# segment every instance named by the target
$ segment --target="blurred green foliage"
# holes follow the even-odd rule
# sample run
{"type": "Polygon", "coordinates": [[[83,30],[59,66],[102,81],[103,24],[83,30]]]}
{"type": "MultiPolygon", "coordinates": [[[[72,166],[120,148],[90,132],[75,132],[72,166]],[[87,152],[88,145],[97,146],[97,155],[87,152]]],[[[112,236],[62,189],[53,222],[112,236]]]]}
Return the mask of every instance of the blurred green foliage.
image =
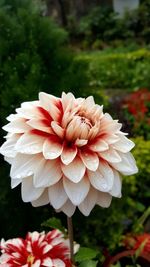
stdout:
{"type": "Polygon", "coordinates": [[[66,45],[67,39],[67,34],[64,30],[59,28],[51,19],[41,16],[39,8],[31,8],[34,2],[25,0],[21,1],[6,1],[4,8],[1,8],[0,13],[0,93],[0,107],[1,117],[3,118],[11,112],[17,106],[23,101],[37,99],[38,92],[42,90],[48,92],[56,94],[60,94],[61,82],[65,72],[71,62],[72,56],[68,50],[66,45]]]}
{"type": "Polygon", "coordinates": [[[100,89],[125,89],[130,90],[142,87],[148,87],[150,83],[150,51],[147,49],[138,49],[140,50],[129,52],[112,52],[112,50],[109,52],[94,52],[90,53],[86,52],[79,53],[75,58],[71,67],[73,71],[78,73],[79,69],[82,73],[82,67],[86,78],[85,83],[87,88],[94,88],[95,91],[100,89]]]}
{"type": "Polygon", "coordinates": [[[81,47],[86,48],[98,48],[102,49],[108,46],[117,46],[121,44],[137,43],[141,44],[145,43],[149,43],[150,27],[150,4],[149,0],[140,1],[140,6],[136,9],[131,11],[127,10],[123,17],[118,16],[118,14],[114,12],[112,8],[100,6],[98,6],[90,10],[88,14],[84,16],[79,20],[76,20],[71,17],[71,21],[68,28],[71,37],[79,39],[82,43],[81,47]]]}

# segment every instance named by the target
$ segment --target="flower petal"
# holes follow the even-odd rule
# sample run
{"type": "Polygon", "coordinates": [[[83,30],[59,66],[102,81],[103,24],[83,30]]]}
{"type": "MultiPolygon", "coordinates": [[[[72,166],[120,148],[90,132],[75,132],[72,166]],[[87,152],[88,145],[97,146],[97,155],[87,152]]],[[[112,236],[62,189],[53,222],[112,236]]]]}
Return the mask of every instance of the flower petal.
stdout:
{"type": "Polygon", "coordinates": [[[32,119],[27,122],[28,126],[29,125],[33,128],[38,130],[46,132],[46,133],[53,134],[53,132],[50,126],[50,122],[48,120],[44,119],[39,119],[40,118],[36,119],[32,119]]]}
{"type": "Polygon", "coordinates": [[[62,211],[69,217],[71,217],[74,213],[76,208],[75,204],[74,206],[70,200],[66,200],[68,201],[62,206],[60,210],[55,210],[58,212],[62,211]]]}
{"type": "Polygon", "coordinates": [[[22,182],[22,179],[11,179],[11,188],[13,189],[17,186],[22,182]]]}
{"type": "Polygon", "coordinates": [[[64,205],[68,198],[68,197],[64,189],[62,180],[59,181],[59,182],[54,185],[50,186],[48,189],[49,200],[51,204],[55,209],[59,209],[60,208],[64,205]]]}
{"type": "Polygon", "coordinates": [[[64,188],[69,198],[74,205],[78,205],[84,200],[88,193],[90,188],[90,184],[88,178],[89,177],[84,177],[80,182],[76,183],[71,182],[70,180],[64,177],[63,182],[64,188]]]}
{"type": "Polygon", "coordinates": [[[85,167],[85,166],[79,156],[75,156],[77,157],[68,165],[66,165],[62,164],[62,170],[65,176],[72,181],[72,182],[77,183],[82,179],[85,173],[86,168],[85,167]]]}
{"type": "Polygon", "coordinates": [[[133,142],[123,135],[119,135],[120,139],[121,140],[117,141],[114,145],[113,143],[113,148],[115,148],[115,149],[124,153],[126,153],[130,151],[135,145],[133,142]]]}
{"type": "Polygon", "coordinates": [[[57,122],[53,121],[52,120],[51,126],[53,130],[56,134],[58,136],[61,138],[65,137],[64,136],[65,131],[64,130],[57,122]]]}
{"type": "Polygon", "coordinates": [[[47,159],[54,159],[58,158],[61,154],[63,149],[63,146],[58,140],[55,136],[51,136],[51,137],[46,139],[43,146],[43,154],[46,160],[47,159]]]}
{"type": "Polygon", "coordinates": [[[74,159],[76,157],[77,151],[77,147],[75,145],[69,146],[66,144],[64,144],[63,150],[61,155],[61,159],[64,164],[67,165],[71,163],[74,159]]]}
{"type": "Polygon", "coordinates": [[[34,154],[42,152],[43,148],[43,144],[45,139],[45,137],[40,136],[30,133],[26,134],[23,134],[19,139],[16,144],[15,148],[18,152],[28,154],[34,154]]]}
{"type": "Polygon", "coordinates": [[[98,170],[96,172],[88,171],[88,176],[90,181],[94,188],[95,188],[100,191],[104,192],[108,192],[112,187],[113,186],[114,176],[113,172],[111,168],[108,164],[104,162],[100,162],[100,164],[98,170]]]}
{"type": "Polygon", "coordinates": [[[109,193],[99,192],[98,191],[97,203],[98,205],[104,208],[108,208],[109,207],[111,203],[112,197],[109,193]]]}
{"type": "Polygon", "coordinates": [[[39,198],[33,201],[32,202],[32,206],[35,207],[43,206],[48,204],[49,203],[48,192],[46,189],[44,191],[39,198]]]}
{"type": "Polygon", "coordinates": [[[88,216],[89,215],[91,211],[94,207],[97,201],[97,190],[95,190],[95,189],[91,187],[89,192],[87,196],[83,202],[78,206],[79,210],[86,216],[88,216]]]}
{"type": "Polygon", "coordinates": [[[101,157],[105,160],[109,162],[115,163],[117,162],[121,162],[121,158],[118,153],[119,152],[117,152],[111,147],[109,147],[109,149],[105,151],[99,153],[100,157],[101,157]]]}
{"type": "Polygon", "coordinates": [[[60,259],[53,259],[53,265],[51,266],[62,267],[66,267],[66,264],[60,259]]]}
{"type": "Polygon", "coordinates": [[[39,198],[42,194],[44,190],[43,188],[35,188],[33,185],[33,177],[31,176],[29,177],[28,177],[24,179],[23,179],[21,188],[21,192],[22,198],[24,202],[31,202],[39,198]]]}
{"type": "Polygon", "coordinates": [[[85,165],[89,170],[96,171],[98,167],[99,163],[99,159],[97,154],[96,153],[91,151],[87,149],[83,149],[85,150],[81,150],[81,154],[80,155],[82,160],[85,165]]]}
{"type": "Polygon", "coordinates": [[[112,188],[109,193],[113,196],[116,197],[121,197],[121,188],[122,184],[120,176],[118,172],[114,170],[113,169],[114,177],[114,182],[112,188]]]}
{"type": "Polygon", "coordinates": [[[103,138],[98,138],[98,139],[93,141],[89,146],[89,147],[92,151],[99,152],[107,150],[109,148],[107,143],[106,142],[101,139],[103,138]]]}
{"type": "Polygon", "coordinates": [[[54,266],[52,261],[50,257],[45,259],[44,259],[42,263],[43,266],[46,267],[53,267],[54,266]]]}
{"type": "Polygon", "coordinates": [[[39,187],[48,187],[52,185],[53,185],[59,181],[62,176],[62,173],[59,160],[43,160],[43,163],[37,167],[37,168],[34,173],[34,186],[38,188],[39,187]]]}
{"type": "Polygon", "coordinates": [[[49,112],[54,121],[58,121],[60,115],[60,111],[57,106],[60,101],[60,99],[48,94],[44,93],[45,92],[40,92],[39,94],[39,98],[41,106],[49,112]]]}
{"type": "Polygon", "coordinates": [[[88,140],[84,139],[76,139],[75,144],[77,147],[81,147],[87,144],[88,142],[88,140]]]}
{"type": "Polygon", "coordinates": [[[32,128],[28,125],[27,126],[26,120],[22,118],[17,118],[16,120],[12,121],[3,127],[2,128],[6,131],[13,133],[23,133],[28,131],[32,128]]]}
{"type": "Polygon", "coordinates": [[[16,155],[16,150],[14,148],[16,143],[18,139],[18,135],[14,135],[5,142],[4,143],[0,148],[0,153],[7,157],[12,157],[13,159],[16,155]]]}
{"type": "Polygon", "coordinates": [[[19,179],[32,175],[35,171],[37,167],[37,165],[44,159],[39,155],[26,155],[18,153],[16,157],[14,159],[11,168],[10,176],[14,179],[19,179]]]}
{"type": "Polygon", "coordinates": [[[113,167],[114,168],[120,172],[124,175],[130,175],[134,174],[138,172],[138,168],[137,168],[135,160],[131,153],[129,152],[125,154],[120,152],[117,153],[121,156],[122,161],[118,163],[111,163],[111,164],[113,167]]]}

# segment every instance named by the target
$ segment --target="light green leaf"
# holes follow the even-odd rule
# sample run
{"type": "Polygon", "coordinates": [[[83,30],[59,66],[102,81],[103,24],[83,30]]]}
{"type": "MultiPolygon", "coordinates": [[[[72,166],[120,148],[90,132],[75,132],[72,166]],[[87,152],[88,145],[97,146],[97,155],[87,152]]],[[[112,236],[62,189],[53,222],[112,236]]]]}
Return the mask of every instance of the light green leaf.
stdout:
{"type": "Polygon", "coordinates": [[[82,247],[81,247],[75,257],[75,261],[80,262],[87,260],[90,260],[94,258],[98,255],[99,252],[90,248],[82,247]]]}
{"type": "Polygon", "coordinates": [[[42,226],[50,228],[57,229],[63,232],[64,233],[66,233],[66,229],[63,227],[61,222],[60,219],[53,217],[43,222],[41,225],[42,226]]]}

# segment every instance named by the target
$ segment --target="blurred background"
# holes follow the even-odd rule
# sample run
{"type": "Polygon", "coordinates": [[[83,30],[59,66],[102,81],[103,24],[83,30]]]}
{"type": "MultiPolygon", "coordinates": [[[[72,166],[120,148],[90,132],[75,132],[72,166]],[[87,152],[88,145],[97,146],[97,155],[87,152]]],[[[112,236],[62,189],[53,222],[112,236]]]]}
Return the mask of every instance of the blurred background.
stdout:
{"type": "MultiPolygon", "coordinates": [[[[74,217],[75,239],[84,246],[93,247],[112,252],[116,251],[121,244],[122,237],[128,232],[137,233],[150,231],[150,108],[150,0],[52,0],[0,0],[0,125],[6,124],[6,118],[10,113],[14,113],[15,108],[19,107],[21,102],[37,99],[39,91],[44,91],[60,97],[62,91],[72,91],[76,97],[80,96],[85,97],[89,95],[93,95],[97,104],[104,104],[104,111],[108,111],[123,123],[123,130],[127,131],[136,144],[133,152],[139,168],[139,173],[135,176],[123,178],[123,197],[119,200],[114,198],[110,209],[96,207],[87,219],[77,211],[74,217]]],[[[42,230],[41,222],[53,216],[60,218],[66,227],[66,217],[62,214],[56,214],[49,205],[42,208],[34,208],[29,204],[21,202],[20,187],[10,190],[9,165],[0,158],[0,237],[8,238],[25,235],[27,231],[42,230]]],[[[0,138],[2,144],[5,133],[1,129],[0,138]]]]}

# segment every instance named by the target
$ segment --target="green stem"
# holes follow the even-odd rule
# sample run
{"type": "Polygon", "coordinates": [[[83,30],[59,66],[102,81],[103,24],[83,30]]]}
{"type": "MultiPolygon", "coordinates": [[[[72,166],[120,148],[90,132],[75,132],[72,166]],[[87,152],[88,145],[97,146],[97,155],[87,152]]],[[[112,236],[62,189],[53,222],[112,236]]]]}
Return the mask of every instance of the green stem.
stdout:
{"type": "Polygon", "coordinates": [[[72,217],[67,217],[68,232],[69,239],[70,245],[70,256],[72,263],[73,265],[74,263],[74,247],[73,240],[74,242],[73,235],[73,230],[72,217]]]}

